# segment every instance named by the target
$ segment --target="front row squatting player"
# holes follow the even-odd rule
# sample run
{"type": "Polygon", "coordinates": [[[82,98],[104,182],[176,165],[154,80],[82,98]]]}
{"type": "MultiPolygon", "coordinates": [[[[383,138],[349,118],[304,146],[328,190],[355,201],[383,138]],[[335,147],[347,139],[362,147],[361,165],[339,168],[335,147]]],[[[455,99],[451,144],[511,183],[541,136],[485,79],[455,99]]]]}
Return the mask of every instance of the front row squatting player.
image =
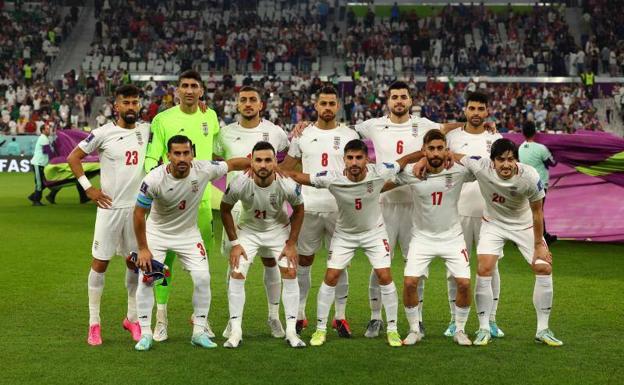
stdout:
{"type": "MultiPolygon", "coordinates": [[[[351,140],[358,138],[358,133],[343,125],[338,125],[336,115],[340,107],[339,97],[335,88],[331,86],[325,86],[318,91],[315,107],[318,116],[317,121],[307,128],[300,137],[294,137],[289,148],[288,155],[280,165],[282,170],[293,170],[297,164],[301,164],[303,172],[313,175],[323,171],[343,172],[344,168],[344,146],[351,140]]],[[[329,241],[333,235],[338,211],[335,199],[328,190],[319,190],[309,186],[303,186],[303,194],[305,205],[305,213],[304,222],[298,242],[299,264],[297,271],[300,294],[297,327],[298,334],[307,326],[305,311],[308,295],[311,285],[311,269],[315,254],[321,247],[324,241],[327,248],[329,248],[329,241]]],[[[347,338],[351,336],[351,330],[346,318],[346,309],[349,287],[348,273],[345,268],[338,281],[335,292],[335,314],[332,325],[337,331],[339,336],[347,338]]]]}
{"type": "MultiPolygon", "coordinates": [[[[252,150],[255,144],[261,141],[270,142],[278,153],[286,151],[289,145],[288,138],[284,130],[280,127],[267,120],[261,118],[263,103],[260,91],[250,86],[244,86],[239,91],[237,98],[237,108],[240,115],[239,121],[230,124],[222,128],[216,138],[214,146],[215,159],[220,157],[226,160],[236,157],[251,157],[252,150]]],[[[271,334],[276,338],[283,338],[285,333],[279,318],[279,307],[281,287],[280,270],[274,258],[270,256],[266,259],[261,253],[259,255],[264,266],[263,278],[268,304],[268,324],[271,330],[271,334]]],[[[229,256],[231,247],[224,230],[221,243],[221,255],[229,256]]],[[[237,223],[240,213],[240,202],[232,210],[233,220],[237,223]]],[[[229,338],[230,330],[230,322],[223,334],[223,338],[229,338]]],[[[240,173],[234,172],[228,174],[228,183],[240,173]]],[[[228,277],[227,281],[228,285],[230,272],[228,268],[228,277]]]]}
{"type": "Polygon", "coordinates": [[[181,135],[175,135],[167,141],[169,164],[159,166],[150,172],[142,182],[134,211],[134,228],[139,251],[137,264],[141,269],[137,294],[137,310],[141,331],[141,338],[134,348],[140,351],[149,350],[153,342],[151,323],[154,295],[153,287],[143,281],[144,272],[151,271],[151,258],[163,263],[168,251],[176,252],[185,271],[189,271],[194,285],[193,296],[193,329],[191,344],[205,348],[213,348],[217,346],[209,337],[206,326],[211,299],[209,266],[207,252],[198,227],[198,210],[205,190],[211,181],[225,175],[231,170],[242,170],[250,166],[247,158],[238,158],[223,162],[200,160],[193,160],[193,145],[189,138],[181,135]]]}
{"type": "MultiPolygon", "coordinates": [[[[460,129],[453,130],[447,134],[447,145],[449,150],[455,153],[489,158],[491,147],[494,141],[503,137],[498,132],[490,132],[486,127],[486,120],[488,116],[488,96],[480,92],[468,92],[466,98],[464,112],[466,119],[465,125],[460,129]]],[[[458,208],[462,228],[469,256],[473,254],[473,246],[477,247],[485,203],[480,191],[478,181],[463,184],[462,192],[459,199],[458,208]]],[[[493,307],[490,316],[490,329],[492,337],[503,338],[505,333],[498,327],[496,320],[496,313],[499,303],[501,282],[497,263],[492,272],[493,307]]],[[[444,335],[450,337],[454,335],[456,327],[455,322],[455,302],[457,288],[456,281],[447,273],[448,296],[451,318],[444,335]]]]}
{"type": "Polygon", "coordinates": [[[293,348],[306,347],[296,332],[296,324],[299,301],[299,288],[297,280],[297,252],[296,243],[304,217],[304,208],[301,187],[292,180],[276,175],[277,162],[274,148],[270,143],[261,141],[255,144],[252,151],[252,175],[240,174],[230,182],[222,199],[220,210],[226,234],[231,244],[230,259],[230,276],[228,291],[230,334],[224,346],[228,348],[237,348],[242,340],[242,323],[245,300],[245,284],[249,269],[256,255],[271,256],[279,266],[283,284],[282,297],[286,322],[286,340],[293,348]],[[232,213],[232,209],[240,200],[242,207],[236,225],[232,213]],[[285,207],[285,201],[291,205],[293,212],[290,220],[285,207]]]}
{"type": "Polygon", "coordinates": [[[473,344],[482,346],[488,344],[492,338],[489,325],[493,296],[491,283],[493,270],[502,253],[506,239],[514,242],[532,269],[536,276],[533,294],[533,301],[537,316],[537,328],[535,340],[551,346],[560,346],[564,344],[555,337],[548,324],[553,301],[552,256],[543,238],[543,217],[542,202],[544,195],[544,190],[538,174],[533,167],[518,163],[518,150],[516,145],[508,139],[498,139],[492,145],[490,159],[464,156],[457,154],[456,158],[472,173],[477,180],[486,204],[477,248],[478,266],[475,294],[477,312],[480,326],[473,344]]]}
{"type": "Polygon", "coordinates": [[[381,289],[381,302],[386,311],[388,343],[395,348],[403,345],[397,327],[398,296],[391,274],[390,246],[379,204],[379,197],[386,181],[394,179],[407,162],[403,158],[391,163],[368,164],[368,149],[365,143],[357,138],[347,143],[344,149],[345,171],[324,171],[313,175],[294,172],[285,172],[299,183],[320,188],[327,188],[335,198],[338,206],[338,217],[334,234],[330,243],[326,273],[317,297],[317,328],[310,341],[311,346],[319,346],[325,344],[328,315],[335,296],[335,287],[342,272],[349,264],[358,248],[363,249],[378,277],[381,289]]]}
{"type": "MultiPolygon", "coordinates": [[[[188,70],[179,75],[176,96],[180,100],[180,104],[164,111],[155,116],[151,124],[152,135],[148,147],[145,162],[145,171],[148,172],[157,166],[161,160],[165,163],[167,162],[167,143],[170,138],[176,135],[186,135],[192,142],[194,155],[198,160],[213,160],[213,140],[219,131],[219,124],[216,112],[208,108],[203,112],[199,105],[199,101],[205,92],[200,74],[193,70],[188,70]]],[[[154,336],[155,341],[163,341],[168,338],[167,329],[167,304],[171,287],[171,278],[168,286],[156,285],[157,321],[154,336]]],[[[199,209],[198,226],[205,244],[210,246],[212,242],[212,225],[211,188],[206,188],[199,209]]],[[[166,263],[172,269],[175,257],[174,253],[168,252],[166,263]]],[[[207,331],[210,336],[215,337],[208,322],[207,331]]]]}
{"type": "Polygon", "coordinates": [[[458,202],[463,184],[475,179],[463,165],[455,164],[449,169],[445,169],[445,161],[448,156],[446,137],[440,130],[429,130],[425,136],[423,148],[427,178],[423,180],[413,177],[411,164],[397,176],[396,184],[409,184],[415,204],[411,239],[404,272],[404,306],[410,329],[409,333],[403,342],[404,345],[414,345],[423,338],[420,328],[419,301],[417,288],[420,280],[428,278],[429,266],[433,259],[438,256],[444,259],[448,271],[457,284],[456,297],[453,301],[456,315],[454,340],[460,345],[468,346],[473,344],[464,331],[470,309],[470,266],[458,212],[458,202]]]}
{"type": "MultiPolygon", "coordinates": [[[[124,85],[116,88],[114,107],[118,117],[116,121],[104,125],[96,129],[74,149],[67,159],[72,171],[90,199],[98,205],[92,249],[92,261],[88,279],[89,323],[88,344],[93,345],[101,345],[100,304],[105,282],[105,273],[109,262],[114,254],[119,254],[125,257],[137,250],[132,220],[132,210],[141,181],[144,177],[143,164],[150,128],[148,123],[137,123],[140,109],[139,89],[132,85],[124,85]],[[98,153],[100,161],[100,177],[101,189],[93,188],[84,173],[81,160],[94,151],[98,153]]],[[[122,326],[131,333],[134,340],[138,341],[140,337],[140,329],[137,318],[135,301],[138,279],[133,266],[126,270],[125,284],[128,294],[128,303],[127,316],[122,326]]]]}

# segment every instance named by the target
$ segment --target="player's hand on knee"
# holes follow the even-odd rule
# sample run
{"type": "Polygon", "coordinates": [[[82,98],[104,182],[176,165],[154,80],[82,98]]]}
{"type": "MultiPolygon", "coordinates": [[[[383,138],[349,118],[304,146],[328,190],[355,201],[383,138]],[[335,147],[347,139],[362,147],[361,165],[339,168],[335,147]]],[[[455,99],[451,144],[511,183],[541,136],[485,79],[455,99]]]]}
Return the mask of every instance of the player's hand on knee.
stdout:
{"type": "Polygon", "coordinates": [[[412,171],[413,175],[418,178],[424,180],[426,179],[426,173],[427,159],[425,158],[421,158],[418,162],[414,163],[412,171]]]}
{"type": "Polygon", "coordinates": [[[138,254],[138,258],[137,263],[138,267],[145,272],[151,272],[152,270],[152,266],[151,261],[153,257],[152,252],[148,249],[140,249],[138,254]]]}
{"type": "Polygon", "coordinates": [[[110,208],[112,204],[112,200],[109,196],[104,193],[99,189],[91,187],[85,191],[86,195],[97,204],[98,207],[106,209],[110,208]]]}
{"type": "Polygon", "coordinates": [[[293,244],[286,243],[286,245],[282,251],[281,256],[280,254],[279,260],[285,258],[287,259],[288,267],[291,268],[296,268],[298,261],[298,254],[296,248],[297,247],[293,244]]]}
{"type": "Polygon", "coordinates": [[[292,131],[292,137],[300,137],[305,129],[305,128],[311,124],[311,122],[309,121],[302,120],[296,124],[292,131]]]}
{"type": "Polygon", "coordinates": [[[234,246],[233,246],[230,252],[230,265],[232,269],[237,269],[239,266],[240,262],[240,258],[242,257],[246,260],[248,260],[246,253],[244,249],[241,245],[236,245],[234,246]]]}
{"type": "Polygon", "coordinates": [[[541,260],[551,265],[552,265],[552,255],[545,244],[541,243],[537,244],[539,245],[535,245],[535,249],[534,254],[532,261],[533,266],[534,265],[536,264],[537,260],[541,260]]]}

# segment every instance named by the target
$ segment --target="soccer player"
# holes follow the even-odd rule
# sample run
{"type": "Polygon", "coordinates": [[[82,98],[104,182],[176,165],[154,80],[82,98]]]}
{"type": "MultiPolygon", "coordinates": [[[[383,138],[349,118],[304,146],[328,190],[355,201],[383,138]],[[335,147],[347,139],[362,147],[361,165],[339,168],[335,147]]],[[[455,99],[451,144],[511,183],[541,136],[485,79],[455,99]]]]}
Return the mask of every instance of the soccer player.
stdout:
{"type": "MultiPolygon", "coordinates": [[[[260,113],[263,107],[261,96],[258,90],[250,86],[244,86],[239,91],[237,98],[237,107],[241,117],[239,121],[222,128],[215,141],[214,154],[226,160],[236,157],[250,157],[255,144],[261,141],[269,142],[279,152],[287,151],[289,145],[288,138],[283,129],[267,120],[261,118],[260,113]]],[[[279,306],[281,286],[280,270],[275,260],[272,256],[265,258],[261,255],[261,259],[264,266],[264,283],[267,296],[269,312],[268,317],[268,324],[274,337],[283,338],[285,333],[279,318],[279,306]]],[[[231,247],[227,237],[223,231],[221,246],[222,255],[229,256],[231,247]]],[[[234,206],[232,213],[235,222],[239,218],[241,207],[240,203],[234,206]]],[[[239,173],[233,172],[228,175],[228,182],[233,180],[239,173]]],[[[228,339],[230,323],[224,333],[224,337],[228,339]]]]}
{"type": "MultiPolygon", "coordinates": [[[[280,167],[285,170],[292,170],[300,163],[304,173],[313,174],[325,171],[341,172],[344,168],[344,145],[350,141],[358,138],[357,133],[345,126],[337,126],[336,115],[340,107],[337,92],[332,86],[325,86],[319,90],[315,107],[318,117],[316,122],[305,130],[301,136],[293,138],[286,158],[280,167]]],[[[303,186],[303,195],[305,203],[305,215],[302,229],[298,244],[299,264],[297,271],[300,291],[297,324],[297,333],[307,326],[305,311],[308,295],[311,285],[311,267],[316,253],[324,241],[327,248],[335,227],[338,210],[335,199],[329,191],[315,189],[309,186],[303,186]]],[[[348,276],[346,268],[336,284],[335,311],[333,326],[341,337],[351,337],[350,327],[346,319],[346,306],[348,294],[348,276]]]]}
{"type": "MultiPolygon", "coordinates": [[[[486,129],[486,120],[488,116],[488,98],[486,94],[479,92],[467,92],[464,112],[466,119],[466,123],[462,128],[451,131],[447,136],[448,148],[454,153],[487,158],[490,156],[490,150],[493,142],[503,137],[498,133],[492,132],[486,129]]],[[[475,181],[464,184],[459,200],[458,208],[465,241],[469,255],[473,253],[473,247],[478,244],[482,218],[485,205],[478,183],[475,181]]],[[[502,338],[505,334],[498,326],[496,320],[496,313],[500,296],[500,276],[497,263],[492,272],[492,280],[493,304],[490,316],[490,329],[492,337],[502,338]]],[[[451,316],[451,320],[443,335],[451,337],[455,334],[456,327],[455,320],[455,302],[457,288],[456,281],[447,273],[448,298],[451,316]]]]}
{"type": "Polygon", "coordinates": [[[152,347],[153,339],[151,324],[152,309],[154,304],[154,292],[151,285],[143,281],[144,273],[150,271],[152,258],[159,262],[164,262],[168,251],[176,252],[185,271],[189,271],[194,285],[193,298],[193,330],[191,344],[205,348],[213,348],[217,346],[210,338],[206,329],[206,324],[211,300],[210,279],[207,251],[198,226],[199,208],[203,199],[204,191],[211,181],[225,175],[232,170],[243,170],[249,166],[249,160],[245,158],[238,158],[223,162],[200,160],[194,160],[192,140],[182,135],[175,135],[168,140],[167,145],[169,163],[159,166],[150,172],[143,180],[134,210],[134,229],[139,250],[137,264],[141,269],[137,294],[137,309],[141,332],[141,338],[135,346],[135,350],[144,351],[152,347]],[[145,219],[149,210],[149,217],[145,219]]]}
{"type": "Polygon", "coordinates": [[[402,343],[410,346],[421,340],[418,292],[417,288],[420,280],[428,278],[429,265],[436,256],[444,259],[447,269],[458,288],[454,302],[457,318],[454,339],[459,345],[467,346],[473,344],[464,331],[470,308],[470,266],[458,212],[458,202],[463,184],[468,181],[474,181],[472,174],[463,166],[456,164],[449,169],[445,169],[445,161],[448,155],[446,136],[439,130],[430,130],[424,137],[423,149],[426,161],[426,172],[427,178],[423,180],[417,179],[411,175],[411,169],[409,164],[404,172],[400,173],[397,179],[398,183],[409,184],[415,204],[411,240],[404,273],[404,301],[405,311],[411,331],[402,343]]]}
{"type": "Polygon", "coordinates": [[[518,150],[515,144],[507,139],[498,139],[492,144],[490,158],[485,158],[462,156],[460,161],[476,178],[486,203],[477,247],[478,261],[478,273],[476,283],[476,304],[480,327],[473,344],[480,346],[487,345],[492,338],[489,323],[493,304],[492,273],[500,257],[506,240],[514,242],[536,275],[533,297],[533,301],[537,316],[537,329],[535,340],[551,346],[561,346],[563,343],[555,337],[548,324],[553,298],[552,265],[552,256],[543,238],[543,219],[542,202],[544,195],[544,189],[537,172],[532,167],[518,162],[518,150]]]}
{"type": "MultiPolygon", "coordinates": [[[[527,164],[535,168],[539,175],[543,185],[545,194],[546,195],[549,186],[549,173],[548,168],[557,164],[548,148],[544,145],[535,141],[536,132],[535,123],[531,121],[526,121],[523,127],[523,134],[526,140],[519,147],[519,162],[527,164]]],[[[546,230],[545,220],[544,223],[544,237],[548,246],[557,240],[557,236],[549,234],[546,230]]],[[[545,204],[545,195],[543,203],[545,204]]]]}
{"type": "Polygon", "coordinates": [[[231,243],[230,260],[230,281],[228,287],[228,296],[231,330],[224,346],[230,348],[238,347],[242,339],[242,322],[245,299],[245,285],[247,274],[255,256],[260,252],[265,258],[270,257],[278,264],[283,284],[282,294],[286,321],[286,339],[292,348],[305,347],[305,343],[299,337],[296,332],[296,319],[299,300],[299,290],[296,271],[297,263],[296,241],[304,218],[304,209],[300,186],[290,179],[276,176],[275,171],[277,164],[275,150],[270,143],[261,141],[255,144],[252,150],[252,176],[240,174],[230,182],[221,202],[221,215],[227,237],[231,243]],[[241,212],[236,224],[232,213],[233,207],[241,201],[241,212]],[[286,201],[292,206],[293,212],[290,219],[284,205],[286,201]]]}
{"type": "Polygon", "coordinates": [[[365,143],[358,139],[353,139],[344,146],[345,169],[341,172],[337,171],[323,171],[314,175],[292,172],[288,172],[298,183],[328,189],[337,201],[338,215],[334,234],[330,243],[326,273],[317,297],[317,330],[312,336],[310,344],[315,347],[325,343],[327,319],[331,305],[335,297],[335,287],[342,272],[349,264],[358,248],[363,248],[377,275],[381,289],[381,302],[386,311],[388,343],[394,347],[402,346],[402,342],[397,329],[397,318],[398,300],[396,288],[391,276],[390,263],[390,245],[378,201],[385,182],[394,178],[406,163],[404,159],[391,163],[378,163],[377,166],[368,164],[368,149],[365,143]]]}
{"type": "MultiPolygon", "coordinates": [[[[182,73],[178,79],[177,96],[180,100],[180,104],[156,115],[151,124],[152,131],[145,161],[145,169],[147,173],[158,165],[160,161],[167,163],[167,150],[166,145],[169,139],[176,135],[185,135],[192,141],[194,156],[199,160],[213,160],[213,140],[219,131],[219,125],[216,113],[209,108],[203,113],[199,107],[199,100],[205,92],[200,74],[192,69],[182,73]]],[[[156,286],[157,320],[154,335],[155,341],[163,341],[168,338],[167,329],[167,306],[171,285],[166,286],[156,286]]],[[[199,209],[198,225],[205,244],[210,245],[212,241],[212,227],[211,188],[206,188],[199,209]]],[[[176,255],[170,252],[167,257],[166,263],[171,269],[176,255]]],[[[208,322],[207,325],[209,336],[215,337],[208,322]]]]}
{"type": "MultiPolygon", "coordinates": [[[[429,130],[438,129],[445,133],[462,125],[458,123],[449,123],[441,124],[433,122],[427,119],[411,115],[410,110],[413,103],[408,84],[401,81],[396,81],[389,86],[387,104],[389,114],[383,117],[370,119],[356,125],[355,129],[362,138],[368,138],[374,143],[376,162],[392,162],[405,155],[421,149],[423,144],[423,137],[429,130]]],[[[381,197],[381,210],[386,224],[392,256],[396,245],[400,245],[403,256],[408,255],[412,231],[413,201],[409,186],[401,186],[390,191],[383,193],[381,197]]],[[[369,297],[371,312],[371,317],[364,336],[371,338],[376,337],[383,326],[381,314],[380,289],[377,279],[377,275],[371,272],[369,286],[369,297]]],[[[419,287],[420,309],[422,314],[422,303],[424,291],[424,279],[419,287]]]]}
{"type": "MultiPolygon", "coordinates": [[[[88,280],[89,316],[89,330],[87,342],[91,345],[102,345],[100,313],[100,304],[105,282],[105,273],[109,262],[115,254],[126,256],[137,250],[132,221],[132,210],[141,181],[144,176],[143,163],[150,131],[150,127],[148,123],[137,122],[140,110],[139,89],[133,85],[123,85],[116,89],[114,106],[118,116],[117,120],[93,130],[70,154],[67,159],[73,173],[89,198],[98,205],[92,249],[92,260],[88,280]],[[100,178],[101,190],[93,187],[84,173],[81,160],[94,151],[98,152],[100,163],[100,178]]],[[[138,341],[141,334],[136,311],[136,302],[135,298],[138,281],[138,276],[134,271],[134,266],[127,266],[125,282],[128,294],[127,316],[123,322],[123,327],[131,333],[134,340],[138,341]]]]}

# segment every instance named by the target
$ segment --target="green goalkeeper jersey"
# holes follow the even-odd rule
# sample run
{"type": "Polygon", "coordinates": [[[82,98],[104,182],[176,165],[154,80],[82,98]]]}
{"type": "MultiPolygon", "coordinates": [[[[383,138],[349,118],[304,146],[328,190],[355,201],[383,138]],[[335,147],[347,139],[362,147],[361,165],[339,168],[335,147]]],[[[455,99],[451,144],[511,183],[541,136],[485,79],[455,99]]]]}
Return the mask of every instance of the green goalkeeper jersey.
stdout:
{"type": "MultiPolygon", "coordinates": [[[[184,113],[179,106],[175,106],[156,115],[151,123],[151,134],[144,164],[146,172],[156,167],[161,159],[164,163],[168,163],[167,156],[167,141],[172,137],[176,135],[183,135],[188,137],[192,141],[196,160],[212,160],[213,156],[213,140],[220,130],[218,118],[214,110],[210,109],[203,113],[198,109],[195,113],[191,114],[184,113]]],[[[210,202],[211,192],[210,184],[205,190],[202,202],[210,202]]]]}

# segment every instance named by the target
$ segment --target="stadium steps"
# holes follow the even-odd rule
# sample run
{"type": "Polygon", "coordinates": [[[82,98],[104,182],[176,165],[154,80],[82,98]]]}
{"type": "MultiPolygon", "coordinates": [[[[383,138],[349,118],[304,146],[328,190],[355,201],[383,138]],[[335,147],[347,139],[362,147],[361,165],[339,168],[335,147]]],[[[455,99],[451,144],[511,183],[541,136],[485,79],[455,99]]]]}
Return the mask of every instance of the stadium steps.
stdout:
{"type": "Polygon", "coordinates": [[[581,8],[577,7],[568,7],[565,11],[565,20],[569,26],[569,30],[571,34],[574,38],[576,44],[581,45],[581,28],[582,12],[581,8]]]}
{"type": "Polygon", "coordinates": [[[107,97],[103,96],[96,96],[92,101],[91,115],[89,116],[88,121],[89,126],[93,129],[97,128],[96,118],[99,114],[102,107],[106,102],[107,101],[107,97]]]}
{"type": "Polygon", "coordinates": [[[49,80],[54,80],[61,79],[64,74],[74,69],[78,73],[83,60],[87,55],[90,49],[91,40],[94,35],[95,31],[96,20],[94,14],[94,0],[86,0],[80,13],[78,21],[72,31],[70,35],[63,43],[60,48],[60,52],[56,59],[52,64],[47,76],[49,80]]]}
{"type": "Polygon", "coordinates": [[[617,105],[614,98],[604,98],[600,99],[594,99],[593,104],[597,111],[597,116],[605,131],[612,133],[621,137],[624,136],[624,130],[622,118],[621,114],[622,112],[620,108],[617,105]],[[611,110],[611,122],[607,125],[606,111],[609,107],[611,110]]]}

